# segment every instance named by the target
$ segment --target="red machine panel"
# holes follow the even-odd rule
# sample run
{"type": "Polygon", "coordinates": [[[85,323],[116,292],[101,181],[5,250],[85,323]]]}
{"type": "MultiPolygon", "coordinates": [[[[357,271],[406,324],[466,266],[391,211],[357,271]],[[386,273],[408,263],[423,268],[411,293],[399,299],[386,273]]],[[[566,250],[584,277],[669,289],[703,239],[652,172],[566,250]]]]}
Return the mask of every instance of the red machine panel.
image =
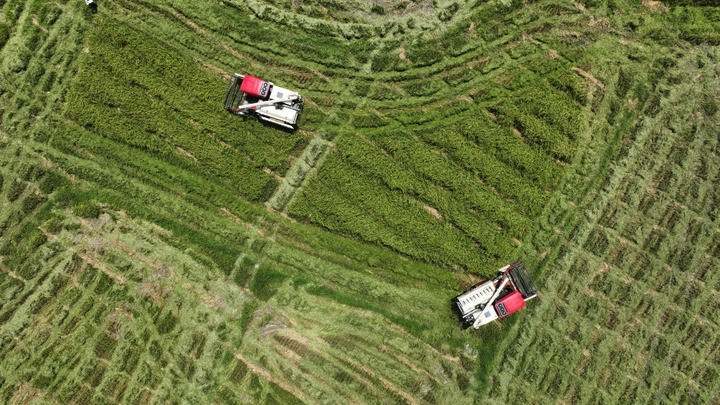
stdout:
{"type": "Polygon", "coordinates": [[[498,315],[501,318],[518,310],[522,308],[526,305],[524,300],[522,296],[518,291],[514,291],[501,299],[495,304],[495,308],[498,315]]]}
{"type": "Polygon", "coordinates": [[[252,96],[260,97],[262,99],[266,99],[269,97],[271,89],[271,84],[268,82],[256,77],[249,75],[245,75],[240,86],[240,90],[252,96]]]}

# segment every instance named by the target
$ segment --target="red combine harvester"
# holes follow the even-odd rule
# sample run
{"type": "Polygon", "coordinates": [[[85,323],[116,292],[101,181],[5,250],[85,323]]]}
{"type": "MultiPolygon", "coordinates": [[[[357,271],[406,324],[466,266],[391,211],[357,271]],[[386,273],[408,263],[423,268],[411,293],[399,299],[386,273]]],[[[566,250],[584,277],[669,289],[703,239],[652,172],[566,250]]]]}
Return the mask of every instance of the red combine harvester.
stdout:
{"type": "Polygon", "coordinates": [[[499,268],[499,275],[493,280],[485,281],[475,285],[465,292],[454,299],[462,317],[466,324],[476,329],[492,321],[506,316],[524,307],[525,302],[537,296],[537,287],[521,261],[499,268]]]}
{"type": "Polygon", "coordinates": [[[292,130],[296,130],[297,119],[303,107],[303,99],[298,93],[276,86],[271,82],[249,75],[234,74],[224,100],[224,108],[234,114],[241,116],[255,116],[260,120],[272,123],[292,130]]]}

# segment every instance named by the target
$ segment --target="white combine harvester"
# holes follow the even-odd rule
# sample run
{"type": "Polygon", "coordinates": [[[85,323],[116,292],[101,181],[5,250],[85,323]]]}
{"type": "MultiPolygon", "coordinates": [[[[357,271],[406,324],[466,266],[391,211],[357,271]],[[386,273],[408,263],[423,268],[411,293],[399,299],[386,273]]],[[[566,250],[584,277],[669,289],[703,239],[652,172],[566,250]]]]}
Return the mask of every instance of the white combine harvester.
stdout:
{"type": "Polygon", "coordinates": [[[234,114],[241,116],[255,116],[260,120],[272,123],[292,130],[296,129],[298,117],[303,107],[303,99],[298,93],[275,85],[271,82],[249,75],[242,75],[235,73],[232,78],[224,102],[225,109],[234,114]]]}
{"type": "Polygon", "coordinates": [[[467,291],[454,299],[462,317],[466,324],[476,329],[492,321],[506,316],[524,307],[525,302],[537,296],[537,289],[534,282],[521,261],[499,269],[499,275],[494,279],[476,284],[467,291]]]}

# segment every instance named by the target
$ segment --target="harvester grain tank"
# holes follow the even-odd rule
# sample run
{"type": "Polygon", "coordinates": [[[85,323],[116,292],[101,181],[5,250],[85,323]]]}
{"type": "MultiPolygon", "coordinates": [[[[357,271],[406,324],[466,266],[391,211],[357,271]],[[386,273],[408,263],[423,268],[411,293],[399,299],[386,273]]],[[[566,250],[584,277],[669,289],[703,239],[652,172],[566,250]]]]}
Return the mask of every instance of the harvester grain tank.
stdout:
{"type": "Polygon", "coordinates": [[[500,268],[496,278],[475,285],[465,292],[454,299],[456,304],[465,323],[476,329],[497,319],[502,318],[525,307],[525,302],[537,296],[537,288],[533,280],[522,262],[517,262],[500,268]]]}
{"type": "Polygon", "coordinates": [[[273,83],[251,75],[242,75],[235,73],[231,79],[224,101],[224,108],[231,113],[241,116],[254,116],[261,120],[293,130],[296,129],[298,117],[303,107],[303,98],[296,92],[274,85],[273,83]]]}

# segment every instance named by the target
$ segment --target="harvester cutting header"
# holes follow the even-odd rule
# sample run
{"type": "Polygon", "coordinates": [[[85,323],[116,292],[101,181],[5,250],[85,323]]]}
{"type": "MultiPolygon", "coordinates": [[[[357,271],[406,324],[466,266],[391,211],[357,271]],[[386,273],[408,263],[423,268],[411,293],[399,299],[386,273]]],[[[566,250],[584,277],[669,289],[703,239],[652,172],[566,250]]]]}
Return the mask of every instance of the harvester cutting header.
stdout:
{"type": "Polygon", "coordinates": [[[492,321],[506,316],[525,307],[525,302],[537,296],[537,288],[532,278],[522,262],[518,262],[502,267],[499,271],[499,275],[494,279],[476,284],[467,291],[454,299],[462,317],[466,324],[476,329],[492,321]]]}
{"type": "Polygon", "coordinates": [[[303,107],[303,99],[298,93],[275,85],[272,83],[251,75],[242,75],[235,73],[231,79],[229,87],[224,100],[224,108],[234,114],[241,116],[255,116],[260,120],[272,123],[292,130],[296,129],[298,117],[303,107]]]}

